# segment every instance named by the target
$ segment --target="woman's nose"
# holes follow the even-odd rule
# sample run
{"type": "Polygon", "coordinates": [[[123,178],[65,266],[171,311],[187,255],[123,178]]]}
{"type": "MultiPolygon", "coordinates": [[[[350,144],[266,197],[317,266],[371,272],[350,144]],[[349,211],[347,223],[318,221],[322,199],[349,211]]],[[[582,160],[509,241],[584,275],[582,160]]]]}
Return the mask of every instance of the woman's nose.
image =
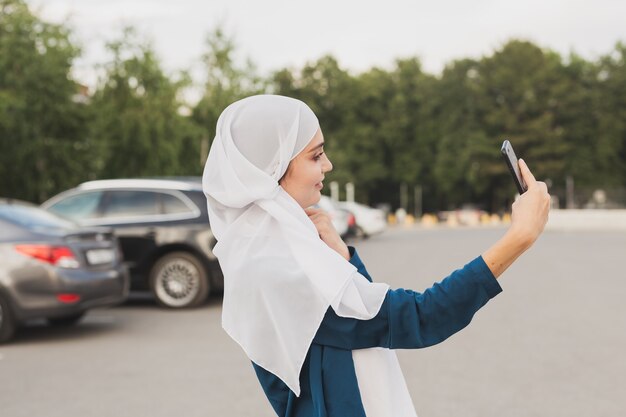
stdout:
{"type": "Polygon", "coordinates": [[[333,165],[332,164],[324,152],[324,162],[322,169],[324,173],[331,171],[332,171],[333,167],[333,165]]]}

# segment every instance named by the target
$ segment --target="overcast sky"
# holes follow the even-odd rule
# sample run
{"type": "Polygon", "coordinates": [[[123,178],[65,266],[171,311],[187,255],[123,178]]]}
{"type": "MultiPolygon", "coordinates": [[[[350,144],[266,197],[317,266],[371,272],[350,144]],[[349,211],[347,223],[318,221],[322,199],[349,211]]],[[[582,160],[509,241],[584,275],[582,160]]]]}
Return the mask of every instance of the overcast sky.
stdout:
{"type": "Polygon", "coordinates": [[[104,42],[118,35],[123,24],[131,24],[152,41],[167,71],[190,68],[196,65],[203,51],[206,34],[220,22],[235,39],[241,55],[252,59],[263,73],[288,66],[298,67],[327,53],[334,54],[342,67],[357,72],[376,66],[389,67],[397,57],[419,56],[427,72],[437,73],[452,59],[488,55],[510,38],[523,38],[565,54],[573,50],[590,60],[610,51],[618,40],[626,41],[626,0],[463,0],[415,1],[399,0],[319,0],[313,1],[283,0],[28,0],[43,19],[60,22],[69,19],[83,48],[83,58],[77,62],[76,78],[89,85],[94,85],[93,63],[105,61],[104,42]]]}

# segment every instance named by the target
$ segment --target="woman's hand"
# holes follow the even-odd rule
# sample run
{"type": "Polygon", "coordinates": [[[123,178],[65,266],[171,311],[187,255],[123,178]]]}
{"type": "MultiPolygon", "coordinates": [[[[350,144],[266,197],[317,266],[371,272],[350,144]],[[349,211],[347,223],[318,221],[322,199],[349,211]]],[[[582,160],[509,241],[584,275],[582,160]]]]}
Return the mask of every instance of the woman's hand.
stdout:
{"type": "Polygon", "coordinates": [[[527,191],[521,195],[512,207],[512,223],[507,233],[482,255],[483,259],[493,274],[497,278],[524,252],[534,243],[542,232],[547,222],[550,203],[550,197],[545,183],[537,181],[523,160],[519,160],[519,165],[522,176],[528,187],[527,191]]]}
{"type": "Polygon", "coordinates": [[[533,244],[542,232],[547,222],[550,205],[550,197],[545,183],[537,181],[524,161],[519,159],[519,167],[523,178],[529,189],[519,197],[512,205],[512,218],[511,233],[519,239],[529,247],[533,244]]]}
{"type": "Polygon", "coordinates": [[[320,237],[329,247],[337,252],[346,259],[349,260],[350,256],[348,248],[335,229],[332,223],[330,214],[320,209],[314,208],[306,208],[305,212],[313,222],[317,230],[320,237]]]}

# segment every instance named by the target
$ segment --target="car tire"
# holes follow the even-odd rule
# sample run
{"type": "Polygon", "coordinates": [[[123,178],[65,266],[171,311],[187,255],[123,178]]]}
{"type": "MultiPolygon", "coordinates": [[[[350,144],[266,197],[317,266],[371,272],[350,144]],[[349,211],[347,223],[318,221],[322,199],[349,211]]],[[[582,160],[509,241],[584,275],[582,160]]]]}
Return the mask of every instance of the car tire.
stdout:
{"type": "Polygon", "coordinates": [[[13,337],[16,327],[16,322],[13,313],[9,304],[7,300],[0,294],[0,344],[9,341],[13,337]]]}
{"type": "Polygon", "coordinates": [[[357,225],[356,232],[356,237],[363,239],[368,239],[369,237],[369,235],[364,231],[362,227],[358,226],[357,225]]]}
{"type": "Polygon", "coordinates": [[[170,252],[159,258],[152,268],[150,274],[150,288],[158,304],[168,308],[189,308],[196,307],[206,300],[210,289],[206,270],[200,260],[195,256],[187,252],[170,252]]]}
{"type": "Polygon", "coordinates": [[[82,312],[62,317],[48,318],[47,321],[49,325],[61,327],[67,326],[71,326],[76,324],[85,316],[86,312],[82,312]]]}

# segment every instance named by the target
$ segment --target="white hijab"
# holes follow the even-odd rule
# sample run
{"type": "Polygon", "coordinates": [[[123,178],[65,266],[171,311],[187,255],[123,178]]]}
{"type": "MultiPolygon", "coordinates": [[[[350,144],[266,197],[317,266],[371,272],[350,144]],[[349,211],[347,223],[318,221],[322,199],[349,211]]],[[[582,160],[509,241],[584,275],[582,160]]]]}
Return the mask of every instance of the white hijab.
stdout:
{"type": "Polygon", "coordinates": [[[361,319],[370,319],[377,314],[389,288],[387,284],[371,283],[357,272],[356,268],[321,240],[314,225],[300,206],[278,183],[291,161],[306,147],[319,128],[317,118],[309,107],[299,100],[275,95],[258,95],[237,101],[225,109],[218,120],[216,136],[210,150],[203,176],[203,188],[207,197],[210,223],[218,242],[214,250],[224,274],[225,282],[222,319],[223,328],[241,346],[252,361],[280,378],[296,395],[300,395],[299,375],[309,347],[329,306],[340,316],[361,319]]]}

